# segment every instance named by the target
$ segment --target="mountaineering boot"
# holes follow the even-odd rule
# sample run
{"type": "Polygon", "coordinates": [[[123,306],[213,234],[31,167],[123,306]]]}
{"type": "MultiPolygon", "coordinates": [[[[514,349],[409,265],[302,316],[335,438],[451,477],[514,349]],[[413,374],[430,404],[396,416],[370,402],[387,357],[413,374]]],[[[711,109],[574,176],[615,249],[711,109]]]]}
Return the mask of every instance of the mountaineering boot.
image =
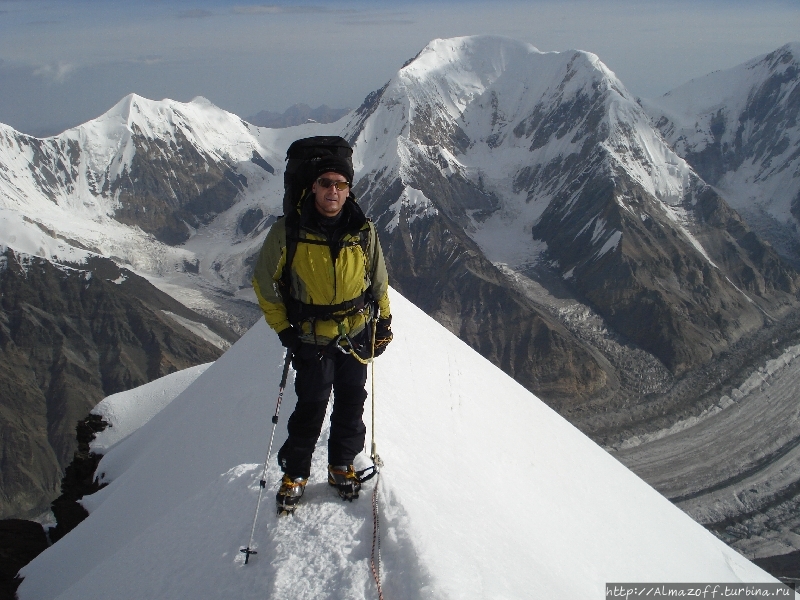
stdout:
{"type": "Polygon", "coordinates": [[[297,506],[303,494],[308,479],[300,477],[294,478],[287,474],[284,474],[281,484],[276,496],[277,508],[278,514],[292,514],[297,506]]]}
{"type": "Polygon", "coordinates": [[[328,483],[332,486],[336,487],[340,497],[345,500],[351,501],[358,498],[358,495],[361,488],[361,482],[353,466],[354,465],[339,465],[341,466],[328,465],[328,483]]]}

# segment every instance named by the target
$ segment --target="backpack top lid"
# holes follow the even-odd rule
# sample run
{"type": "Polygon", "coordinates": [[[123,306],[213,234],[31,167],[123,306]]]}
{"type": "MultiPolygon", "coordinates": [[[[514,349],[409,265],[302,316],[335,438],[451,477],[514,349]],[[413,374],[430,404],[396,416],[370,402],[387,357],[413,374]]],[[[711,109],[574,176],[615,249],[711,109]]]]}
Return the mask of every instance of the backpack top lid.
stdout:
{"type": "Polygon", "coordinates": [[[352,183],[354,172],[352,161],[353,150],[347,141],[339,136],[315,136],[297,140],[291,144],[287,151],[287,165],[284,174],[284,192],[283,205],[284,215],[296,214],[305,193],[309,190],[314,179],[323,173],[329,171],[340,172],[352,183]]]}

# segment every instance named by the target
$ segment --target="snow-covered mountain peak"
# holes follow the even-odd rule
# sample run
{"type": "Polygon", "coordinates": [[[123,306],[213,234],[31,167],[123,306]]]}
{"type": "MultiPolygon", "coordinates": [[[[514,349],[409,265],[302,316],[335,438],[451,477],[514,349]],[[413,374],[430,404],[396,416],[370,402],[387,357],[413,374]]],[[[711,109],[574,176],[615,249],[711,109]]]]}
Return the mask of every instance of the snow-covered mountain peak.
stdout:
{"type": "MultiPolygon", "coordinates": [[[[694,118],[698,115],[717,113],[737,116],[741,114],[757,89],[775,75],[786,81],[777,82],[775,104],[785,106],[795,85],[800,64],[800,43],[789,43],[772,52],[755,58],[729,69],[715,71],[702,77],[696,78],[668,92],[658,99],[643,101],[651,114],[657,115],[659,110],[682,127],[681,138],[682,143],[695,145],[713,134],[708,123],[699,122],[695,136],[687,137],[689,124],[683,122],[694,118]]],[[[674,139],[677,130],[667,130],[670,139],[674,139]]],[[[729,131],[729,135],[735,135],[735,131],[729,131]]],[[[731,142],[730,136],[726,141],[731,142]]]]}
{"type": "Polygon", "coordinates": [[[77,128],[98,135],[113,133],[120,127],[149,139],[160,139],[176,142],[176,136],[182,136],[198,148],[215,151],[219,156],[236,160],[249,160],[253,150],[260,147],[247,125],[237,116],[221,109],[203,97],[197,97],[187,103],[166,99],[159,101],[150,100],[134,94],[129,94],[108,111],[96,119],[77,128]]]}
{"type": "Polygon", "coordinates": [[[399,71],[398,77],[412,79],[427,79],[443,77],[451,81],[457,81],[461,78],[464,85],[474,83],[476,79],[480,82],[478,86],[484,88],[508,69],[508,64],[524,60],[532,54],[541,54],[535,46],[500,36],[480,35],[433,40],[411,61],[399,71]]]}
{"type": "MultiPolygon", "coordinates": [[[[555,193],[551,184],[539,190],[529,175],[538,169],[555,169],[555,164],[602,149],[617,168],[625,169],[648,192],[670,205],[682,202],[690,169],[655,133],[645,112],[612,71],[595,55],[586,51],[544,52],[529,44],[497,36],[471,36],[434,40],[356,113],[348,128],[350,137],[356,139],[356,157],[361,174],[382,172],[383,180],[396,173],[416,191],[407,191],[402,202],[391,209],[395,215],[402,205],[421,215],[431,214],[429,197],[413,181],[409,164],[424,160],[452,181],[453,175],[486,188],[486,193],[523,201],[526,205],[502,207],[508,217],[525,214],[525,228],[529,230],[555,193]]],[[[487,197],[468,200],[467,205],[446,211],[462,223],[461,210],[477,210],[484,214],[499,207],[487,197]]]]}
{"type": "Polygon", "coordinates": [[[189,102],[192,104],[196,104],[204,106],[208,106],[218,108],[210,100],[203,96],[196,96],[189,102]]]}
{"type": "Polygon", "coordinates": [[[83,257],[88,252],[113,256],[136,269],[158,274],[183,268],[184,262],[197,263],[189,251],[168,247],[186,239],[200,223],[229,208],[244,190],[263,196],[261,188],[275,171],[271,164],[280,164],[281,151],[274,151],[272,132],[247,125],[240,118],[199,97],[186,104],[168,99],[154,101],[131,93],[94,120],[47,139],[30,138],[4,125],[0,132],[0,208],[7,208],[4,242],[20,250],[45,257],[74,255],[77,247],[83,257]]]}
{"type": "Polygon", "coordinates": [[[800,195],[800,179],[795,176],[800,164],[797,148],[800,143],[800,43],[789,43],[774,51],[729,69],[718,71],[690,81],[655,100],[643,103],[655,125],[677,153],[688,160],[706,181],[720,189],[733,207],[756,223],[759,231],[788,256],[797,256],[797,229],[800,224],[800,207],[796,200],[800,195]]]}
{"type": "Polygon", "coordinates": [[[162,114],[168,109],[171,100],[153,101],[132,93],[124,97],[107,111],[98,117],[69,131],[82,130],[88,133],[98,135],[113,133],[122,130],[132,132],[134,127],[139,127],[151,134],[154,132],[146,126],[148,122],[153,123],[157,115],[162,114]]]}
{"type": "Polygon", "coordinates": [[[399,71],[396,80],[416,105],[431,104],[446,111],[451,119],[459,119],[472,103],[488,92],[492,92],[504,102],[505,112],[513,119],[515,115],[522,119],[530,105],[550,101],[556,96],[572,96],[588,84],[618,90],[621,95],[630,96],[614,74],[594,54],[577,50],[561,52],[542,52],[530,44],[499,36],[483,35],[434,40],[413,60],[399,71]],[[527,102],[521,105],[522,96],[527,102]]]}
{"type": "MultiPolygon", "coordinates": [[[[637,100],[595,54],[578,50],[545,53],[528,44],[491,36],[434,40],[383,88],[371,95],[351,117],[344,136],[355,142],[359,182],[356,189],[372,219],[387,233],[408,232],[401,244],[438,235],[443,254],[454,229],[467,235],[490,261],[523,272],[546,265],[570,283],[591,293],[610,289],[604,279],[611,263],[625,276],[615,279],[621,294],[601,292],[612,318],[620,296],[636,297],[640,288],[652,289],[655,295],[665,294],[664,307],[673,307],[684,294],[682,266],[673,273],[660,272],[678,254],[693,268],[716,269],[728,259],[713,248],[726,234],[720,230],[709,231],[708,213],[718,210],[723,223],[737,220],[682,157],[667,144],[637,100]],[[642,266],[643,256],[660,275],[653,279],[628,265],[642,266]],[[661,279],[678,282],[664,293],[661,279]]],[[[709,354],[695,345],[684,354],[662,355],[677,371],[709,354]]],[[[396,260],[413,263],[426,248],[414,246],[414,254],[396,260]]],[[[737,303],[743,293],[726,283],[726,290],[737,303]]],[[[473,252],[465,241],[463,257],[473,252]]]]}

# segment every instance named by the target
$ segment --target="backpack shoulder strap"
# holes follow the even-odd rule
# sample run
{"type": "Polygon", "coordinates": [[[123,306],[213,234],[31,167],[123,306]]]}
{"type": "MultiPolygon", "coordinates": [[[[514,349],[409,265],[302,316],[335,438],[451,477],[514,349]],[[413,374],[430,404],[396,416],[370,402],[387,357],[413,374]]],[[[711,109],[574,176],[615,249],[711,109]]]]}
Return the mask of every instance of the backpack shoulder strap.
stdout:
{"type": "Polygon", "coordinates": [[[300,229],[296,219],[291,219],[287,218],[285,223],[286,239],[286,257],[281,276],[280,283],[282,292],[285,300],[290,297],[291,275],[291,268],[296,252],[298,243],[300,239],[300,229]]]}
{"type": "Polygon", "coordinates": [[[362,249],[365,255],[367,255],[370,265],[373,257],[368,251],[370,244],[375,244],[377,240],[377,233],[374,222],[371,219],[367,218],[367,227],[362,229],[360,234],[362,249]]]}

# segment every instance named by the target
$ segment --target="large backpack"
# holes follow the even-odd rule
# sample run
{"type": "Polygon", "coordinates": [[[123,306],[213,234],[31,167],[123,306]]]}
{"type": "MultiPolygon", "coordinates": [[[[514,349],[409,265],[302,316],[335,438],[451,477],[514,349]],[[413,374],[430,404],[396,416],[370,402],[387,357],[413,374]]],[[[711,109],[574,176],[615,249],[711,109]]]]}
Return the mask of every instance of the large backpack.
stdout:
{"type": "Polygon", "coordinates": [[[283,209],[285,217],[290,217],[296,214],[300,204],[308,191],[312,179],[318,170],[316,166],[323,158],[333,155],[337,155],[346,159],[352,167],[352,156],[353,150],[345,139],[339,136],[316,136],[297,140],[289,146],[286,157],[287,163],[284,175],[284,188],[283,209]]]}
{"type": "MultiPolygon", "coordinates": [[[[289,319],[293,325],[307,319],[328,318],[334,313],[352,314],[362,309],[366,300],[364,295],[338,305],[315,306],[302,304],[291,298],[289,291],[291,283],[289,274],[296,250],[298,242],[326,244],[323,242],[311,242],[300,238],[297,216],[302,202],[310,191],[311,181],[318,171],[318,165],[321,160],[332,155],[337,155],[346,159],[352,167],[352,149],[345,139],[339,136],[316,136],[297,140],[289,146],[286,157],[287,165],[284,174],[284,191],[283,206],[286,229],[287,255],[279,288],[284,299],[289,319]]],[[[366,254],[368,241],[368,231],[359,236],[359,243],[366,254]]]]}

